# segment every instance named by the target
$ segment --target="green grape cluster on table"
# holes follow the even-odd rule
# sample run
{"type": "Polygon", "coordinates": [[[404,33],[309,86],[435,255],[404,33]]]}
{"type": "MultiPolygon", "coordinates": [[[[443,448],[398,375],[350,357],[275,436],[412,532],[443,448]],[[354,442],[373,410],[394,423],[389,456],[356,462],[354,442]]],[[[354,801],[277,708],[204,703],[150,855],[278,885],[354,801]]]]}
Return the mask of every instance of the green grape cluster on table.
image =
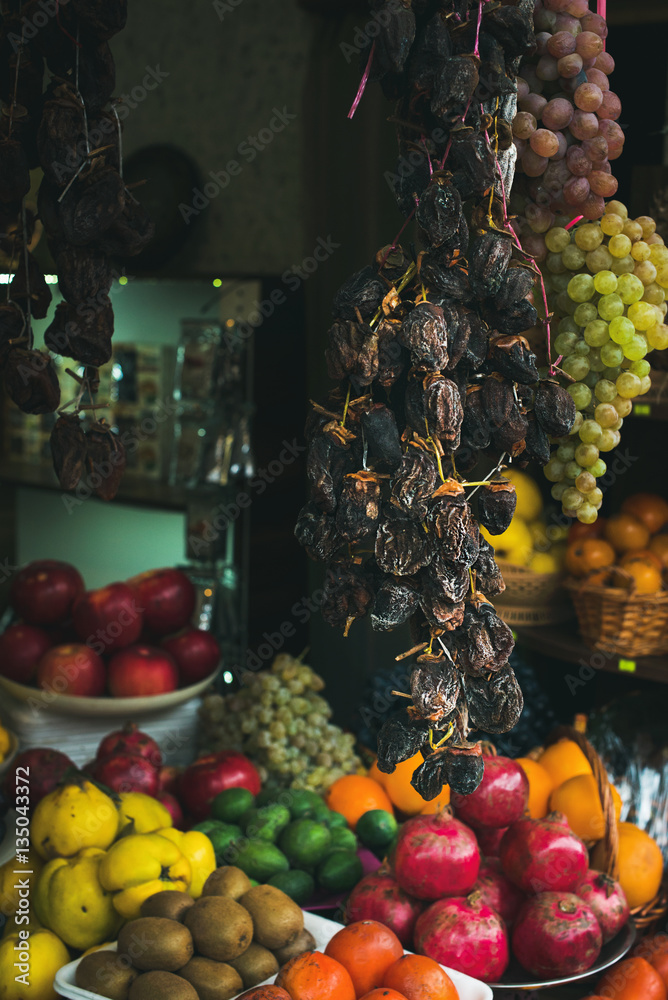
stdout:
{"type": "Polygon", "coordinates": [[[226,695],[213,694],[204,698],[200,713],[203,728],[202,739],[204,749],[213,752],[229,749],[238,750],[249,756],[259,769],[263,781],[273,786],[318,791],[326,789],[338,778],[361,769],[362,763],[354,751],[355,737],[329,722],[333,710],[319,692],[325,687],[322,678],[307,665],[287,654],[278,654],[269,670],[245,673],[240,691],[226,695]]]}
{"type": "Polygon", "coordinates": [[[651,389],[651,366],[646,356],[650,351],[668,348],[668,336],[666,292],[668,288],[668,248],[657,233],[655,221],[646,215],[630,220],[626,207],[617,200],[609,202],[600,221],[580,224],[571,229],[555,226],[544,235],[548,254],[542,267],[555,336],[552,350],[560,357],[557,368],[577,408],[576,420],[569,435],[559,439],[543,472],[552,485],[552,496],[562,503],[563,513],[584,523],[593,523],[603,500],[597,481],[608,469],[601,455],[618,447],[623,419],[632,412],[633,400],[651,389]]]}

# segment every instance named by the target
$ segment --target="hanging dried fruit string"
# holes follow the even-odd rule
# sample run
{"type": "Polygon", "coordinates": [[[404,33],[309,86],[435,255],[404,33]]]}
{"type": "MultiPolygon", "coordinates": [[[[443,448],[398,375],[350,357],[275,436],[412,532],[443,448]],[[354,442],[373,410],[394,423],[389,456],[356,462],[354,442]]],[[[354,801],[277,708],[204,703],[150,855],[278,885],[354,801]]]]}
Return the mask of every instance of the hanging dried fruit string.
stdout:
{"type": "Polygon", "coordinates": [[[385,631],[409,622],[413,648],[397,657],[416,656],[411,676],[410,707],[380,730],[377,766],[388,772],[421,749],[425,759],[412,778],[422,796],[432,798],[445,782],[464,794],[476,788],[483,774],[481,747],[468,734],[506,732],[519,720],[523,699],[509,662],[513,637],[488,600],[505,588],[492,549],[478,528],[481,523],[492,535],[506,530],[515,509],[514,488],[497,475],[504,462],[548,461],[551,434],[568,432],[576,414],[572,398],[552,380],[541,379],[523,332],[538,320],[530,298],[536,269],[520,251],[507,210],[505,192],[512,183],[514,152],[510,123],[516,111],[516,75],[519,58],[533,46],[532,0],[505,7],[459,0],[436,4],[425,0],[374,0],[372,10],[384,10],[383,27],[360,61],[365,81],[379,81],[386,95],[396,102],[393,116],[400,152],[394,183],[399,210],[418,225],[421,249],[408,255],[395,238],[335,294],[326,354],[329,376],[338,383],[324,407],[314,406],[307,422],[309,501],[300,513],[295,533],[312,558],[327,562],[323,617],[347,635],[353,621],[368,614],[373,628],[385,631]]]}

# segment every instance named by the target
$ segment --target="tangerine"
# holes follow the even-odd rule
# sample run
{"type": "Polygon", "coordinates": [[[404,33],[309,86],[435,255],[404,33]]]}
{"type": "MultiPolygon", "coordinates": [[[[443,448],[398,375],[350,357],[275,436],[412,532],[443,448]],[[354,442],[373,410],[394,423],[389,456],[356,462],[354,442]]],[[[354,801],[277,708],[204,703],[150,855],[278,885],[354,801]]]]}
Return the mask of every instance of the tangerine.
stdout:
{"type": "Polygon", "coordinates": [[[663,873],[663,860],[661,851],[656,841],[645,832],[633,824],[626,822],[618,823],[619,843],[618,861],[619,867],[619,881],[626,895],[631,909],[649,902],[655,897],[659,889],[663,873]]]}
{"type": "Polygon", "coordinates": [[[393,813],[392,804],[387,794],[381,785],[371,777],[359,775],[344,775],[336,780],[325,793],[325,800],[329,809],[342,814],[346,819],[350,827],[354,830],[359,819],[365,812],[374,809],[381,809],[393,813]]]}
{"type": "Polygon", "coordinates": [[[605,528],[605,537],[619,554],[630,550],[647,548],[650,538],[650,532],[644,523],[628,513],[618,513],[608,519],[605,528]]]}
{"type": "Polygon", "coordinates": [[[452,981],[443,968],[433,959],[421,955],[405,954],[392,965],[385,974],[384,985],[393,988],[406,997],[406,1000],[459,1000],[458,992],[452,981]]]}
{"type": "Polygon", "coordinates": [[[633,950],[632,955],[645,958],[659,974],[668,988],[668,937],[664,934],[660,934],[642,940],[633,950]]]}
{"type": "Polygon", "coordinates": [[[421,811],[421,815],[440,813],[450,802],[450,789],[449,785],[444,785],[441,790],[438,796],[426,803],[421,811]]]}
{"type": "Polygon", "coordinates": [[[281,968],[275,981],[275,985],[286,990],[292,1000],[356,1000],[356,992],[348,971],[338,962],[329,956],[317,951],[304,953],[294,958],[281,968]]]}
{"type": "Polygon", "coordinates": [[[660,558],[650,549],[630,550],[623,555],[619,561],[619,566],[624,567],[633,562],[641,562],[654,568],[661,572],[663,568],[660,558]]]}
{"type": "Polygon", "coordinates": [[[658,534],[651,539],[649,546],[649,550],[658,558],[661,563],[663,568],[668,568],[668,534],[658,534]]]}
{"type": "Polygon", "coordinates": [[[630,514],[643,523],[652,534],[658,532],[668,521],[668,502],[659,495],[650,493],[637,493],[626,499],[621,506],[622,512],[630,514]]]}
{"type": "Polygon", "coordinates": [[[386,972],[404,953],[403,946],[394,932],[379,921],[369,920],[361,920],[348,925],[334,935],[327,944],[325,954],[340,963],[347,970],[353,983],[357,998],[383,984],[386,972]]]}
{"type": "Polygon", "coordinates": [[[569,544],[566,550],[565,561],[567,569],[576,577],[584,577],[590,572],[604,568],[611,565],[615,562],[615,552],[612,546],[603,539],[586,538],[569,544]]]}
{"type": "MultiPolygon", "coordinates": [[[[411,780],[414,772],[424,761],[423,754],[419,750],[415,755],[405,761],[398,763],[393,773],[384,775],[382,784],[392,803],[402,812],[409,816],[416,815],[424,810],[426,802],[411,784],[411,780]]],[[[430,802],[436,802],[443,798],[440,791],[430,802]]]]}
{"type": "Polygon", "coordinates": [[[570,778],[583,774],[592,774],[592,769],[580,747],[573,741],[564,738],[546,748],[538,762],[550,774],[554,789],[570,778]]]}
{"type": "Polygon", "coordinates": [[[636,957],[624,960],[607,971],[597,985],[601,997],[613,1000],[666,1000],[666,988],[659,974],[644,958],[636,957]]]}
{"type": "Polygon", "coordinates": [[[636,594],[648,594],[655,593],[662,589],[663,579],[661,570],[648,561],[640,559],[628,560],[614,575],[614,584],[620,588],[627,589],[636,594]]]}
{"type": "Polygon", "coordinates": [[[365,994],[360,1000],[407,1000],[404,994],[401,994],[392,989],[381,987],[382,988],[377,988],[365,994]]]}
{"type": "Polygon", "coordinates": [[[540,763],[529,758],[517,758],[515,762],[522,767],[529,781],[529,790],[528,805],[529,815],[534,819],[540,819],[547,815],[549,808],[549,799],[554,787],[552,779],[549,773],[540,763]]]}
{"type": "MultiPolygon", "coordinates": [[[[553,790],[549,801],[550,810],[562,812],[566,817],[572,831],[584,841],[598,841],[605,836],[606,825],[596,781],[592,774],[581,774],[569,779],[553,790]]],[[[615,787],[611,786],[612,797],[617,821],[619,821],[622,803],[619,793],[615,787]]]]}

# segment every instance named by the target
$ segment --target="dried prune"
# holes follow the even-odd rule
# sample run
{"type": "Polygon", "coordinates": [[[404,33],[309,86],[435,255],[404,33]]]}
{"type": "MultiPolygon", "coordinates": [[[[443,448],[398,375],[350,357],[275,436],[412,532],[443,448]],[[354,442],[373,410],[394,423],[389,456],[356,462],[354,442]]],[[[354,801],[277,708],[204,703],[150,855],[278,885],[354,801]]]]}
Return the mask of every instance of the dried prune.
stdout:
{"type": "Polygon", "coordinates": [[[460,679],[458,671],[449,657],[442,655],[440,657],[424,656],[418,658],[418,662],[411,675],[411,693],[414,709],[418,716],[434,723],[438,723],[455,710],[460,692],[460,679]]]}
{"type": "Polygon", "coordinates": [[[501,427],[510,417],[515,401],[512,383],[498,375],[490,375],[482,382],[482,397],[481,404],[488,418],[495,427],[501,427]]]}
{"type": "Polygon", "coordinates": [[[482,780],[484,773],[484,761],[480,744],[472,746],[462,747],[450,747],[446,748],[447,760],[446,780],[451,789],[460,794],[470,794],[476,790],[482,780]]]}
{"type": "Polygon", "coordinates": [[[81,420],[78,414],[61,414],[53,427],[50,438],[50,445],[54,469],[60,485],[64,490],[71,490],[76,488],[83,474],[86,454],[86,441],[81,420]]]}
{"type": "Polygon", "coordinates": [[[110,300],[105,296],[103,300],[94,310],[82,305],[72,306],[66,303],[58,303],[53,320],[45,332],[44,338],[46,346],[54,353],[70,357],[86,365],[98,367],[107,363],[111,357],[114,316],[110,300]]]}
{"type": "Polygon", "coordinates": [[[455,171],[453,181],[457,186],[463,199],[474,197],[482,197],[495,183],[495,161],[493,152],[484,135],[470,128],[459,132],[453,132],[453,141],[449,159],[455,171]]]}
{"type": "Polygon", "coordinates": [[[97,496],[102,500],[109,501],[114,498],[119,488],[126,465],[126,452],[122,441],[104,421],[99,421],[86,431],[86,465],[89,477],[89,482],[97,496]]]}
{"type": "Polygon", "coordinates": [[[375,543],[375,558],[380,569],[386,573],[399,576],[410,576],[429,564],[433,555],[431,542],[421,523],[411,519],[389,504],[384,511],[378,527],[375,543]]]}
{"type": "Polygon", "coordinates": [[[322,613],[324,620],[333,627],[343,630],[343,635],[347,636],[350,627],[355,619],[362,617],[366,614],[373,600],[373,589],[369,575],[360,564],[341,559],[337,559],[328,564],[325,577],[322,613]]]}
{"type": "Polygon", "coordinates": [[[295,528],[295,535],[298,541],[305,549],[310,558],[326,562],[344,542],[337,529],[334,517],[322,512],[315,503],[309,502],[300,511],[295,528]]]}
{"type": "Polygon", "coordinates": [[[425,365],[436,369],[445,368],[448,363],[448,336],[443,311],[439,306],[424,301],[417,304],[403,321],[399,334],[399,341],[410,350],[413,363],[417,365],[425,365]]]}
{"type": "Polygon", "coordinates": [[[494,298],[494,306],[500,310],[512,308],[518,302],[524,300],[531,291],[536,280],[536,275],[526,267],[509,267],[494,298]]]}
{"type": "Polygon", "coordinates": [[[376,403],[361,414],[360,422],[362,427],[363,438],[367,452],[367,460],[375,468],[381,471],[394,471],[400,465],[402,457],[401,446],[394,413],[384,404],[376,403]]]}
{"type": "Polygon", "coordinates": [[[392,181],[395,197],[399,210],[406,216],[412,215],[415,209],[416,199],[419,199],[429,184],[431,175],[430,160],[426,154],[420,151],[414,151],[411,155],[410,165],[406,168],[406,161],[404,157],[399,157],[395,172],[392,176],[392,181]]]}
{"type": "Polygon", "coordinates": [[[443,64],[443,59],[452,54],[452,45],[447,23],[437,12],[430,19],[419,33],[412,48],[408,65],[408,73],[411,83],[417,90],[430,92],[443,64]]]}
{"type": "Polygon", "coordinates": [[[437,479],[437,472],[433,456],[411,442],[404,453],[401,463],[395,476],[391,482],[391,500],[402,510],[421,521],[425,518],[428,508],[428,503],[436,487],[437,479]]]}
{"type": "Polygon", "coordinates": [[[493,535],[501,534],[510,526],[515,510],[517,499],[514,483],[505,480],[487,483],[479,489],[477,496],[478,514],[479,522],[493,535]]]}
{"type": "Polygon", "coordinates": [[[350,439],[353,435],[338,426],[335,422],[331,421],[323,427],[320,433],[316,434],[310,443],[306,463],[306,471],[310,486],[311,499],[325,512],[330,513],[335,511],[341,490],[344,475],[351,470],[352,460],[350,449],[350,439]]]}
{"type": "Polygon", "coordinates": [[[528,384],[538,381],[539,375],[536,365],[536,358],[525,338],[518,336],[503,336],[494,339],[490,344],[489,361],[494,370],[514,381],[528,384]]]}
{"type": "MultiPolygon", "coordinates": [[[[427,620],[434,626],[448,630],[457,629],[463,622],[465,609],[464,600],[454,601],[449,595],[452,591],[453,585],[458,579],[454,572],[449,575],[439,571],[442,566],[432,564],[421,573],[419,578],[420,594],[420,606],[427,620]]],[[[466,589],[469,581],[465,580],[466,589]]]]}
{"type": "Polygon", "coordinates": [[[499,7],[485,12],[483,23],[486,31],[495,37],[502,46],[506,59],[521,56],[530,51],[535,44],[532,11],[527,7],[499,7]]]}
{"type": "Polygon", "coordinates": [[[394,577],[383,582],[376,592],[370,617],[372,628],[375,630],[388,631],[406,623],[419,607],[419,595],[417,590],[410,581],[394,577]]]}
{"type": "Polygon", "coordinates": [[[383,773],[390,774],[394,772],[397,764],[403,762],[416,754],[428,738],[429,726],[425,721],[413,719],[406,715],[401,715],[388,720],[382,725],[377,738],[377,767],[383,773]]]}
{"type": "Polygon", "coordinates": [[[463,409],[459,392],[456,384],[439,373],[427,373],[417,368],[411,373],[406,390],[406,417],[411,426],[420,434],[428,434],[439,439],[450,450],[455,450],[459,446],[463,413],[463,409]]]}
{"type": "Polygon", "coordinates": [[[113,222],[95,242],[95,247],[105,253],[115,256],[127,257],[139,254],[148,244],[152,240],[155,233],[155,227],[144,207],[128,192],[121,212],[113,222]]]}
{"type": "Polygon", "coordinates": [[[401,323],[398,319],[382,318],[375,328],[378,341],[378,367],[377,380],[384,388],[389,389],[397,380],[406,366],[407,353],[402,348],[398,339],[398,335],[401,323]]]}
{"type": "Polygon", "coordinates": [[[422,194],[417,208],[416,215],[417,222],[425,233],[431,246],[438,246],[451,239],[457,235],[462,213],[462,205],[460,195],[454,186],[446,182],[442,177],[434,176],[430,184],[422,194]]]}
{"type": "Polygon", "coordinates": [[[59,290],[67,302],[74,305],[99,301],[99,296],[106,296],[111,288],[112,280],[112,272],[108,257],[103,253],[87,248],[75,247],[60,243],[55,254],[59,290]]]}
{"type": "Polygon", "coordinates": [[[4,370],[5,386],[8,394],[13,401],[24,413],[35,414],[49,413],[56,410],[60,402],[60,389],[57,374],[53,361],[45,352],[18,347],[14,347],[8,352],[5,362],[4,370]]]}
{"type": "Polygon", "coordinates": [[[576,407],[571,395],[555,381],[550,379],[542,379],[536,389],[534,407],[535,416],[541,426],[547,433],[556,437],[568,434],[572,428],[575,421],[576,407]]]}
{"type": "Polygon", "coordinates": [[[479,676],[492,671],[497,671],[507,662],[514,645],[511,629],[497,615],[492,605],[485,601],[467,604],[463,621],[463,628],[455,633],[450,639],[458,653],[457,661],[467,675],[479,676]]]}
{"type": "Polygon", "coordinates": [[[502,593],[506,588],[500,571],[494,557],[494,550],[490,543],[481,535],[479,541],[479,555],[473,567],[477,589],[487,596],[494,596],[502,593]]]}
{"type": "Polygon", "coordinates": [[[528,413],[528,426],[525,439],[526,443],[526,457],[536,461],[543,465],[547,463],[550,457],[551,451],[550,439],[546,431],[540,424],[533,413],[528,413]]]}
{"type": "Polygon", "coordinates": [[[333,302],[333,315],[337,318],[356,320],[358,309],[361,316],[370,318],[376,313],[387,291],[386,285],[379,278],[376,272],[370,265],[358,271],[345,281],[334,297],[333,302]]]}
{"type": "MultiPolygon", "coordinates": [[[[507,336],[518,334],[528,330],[537,323],[538,316],[535,307],[526,299],[521,299],[511,307],[504,309],[498,309],[494,307],[489,307],[484,311],[488,323],[500,333],[507,336]]],[[[536,378],[527,380],[533,382],[536,378]]]]}
{"type": "Polygon", "coordinates": [[[86,123],[85,110],[73,87],[68,84],[62,84],[55,88],[53,98],[45,103],[37,135],[37,144],[40,160],[45,176],[56,185],[63,187],[74,177],[76,172],[85,161],[86,153],[85,133],[86,123]]]}
{"type": "Polygon", "coordinates": [[[449,299],[461,302],[470,301],[471,293],[467,272],[458,266],[444,267],[436,261],[429,254],[425,254],[421,256],[420,277],[422,282],[433,292],[437,292],[449,299]]]}
{"type": "Polygon", "coordinates": [[[377,377],[379,364],[378,349],[378,335],[368,325],[348,320],[336,320],[328,332],[329,346],[325,351],[328,373],[331,378],[338,381],[350,377],[360,386],[367,386],[377,377]]]}
{"type": "Polygon", "coordinates": [[[442,748],[427,756],[424,762],[412,773],[411,784],[424,800],[429,801],[435,798],[442,790],[444,785],[448,784],[449,762],[449,757],[446,749],[442,748]]]}
{"type": "Polygon", "coordinates": [[[377,475],[373,472],[362,471],[354,473],[346,474],[343,478],[341,493],[336,512],[336,527],[342,537],[349,542],[359,539],[376,530],[379,518],[380,482],[377,475]]]}
{"type": "Polygon", "coordinates": [[[464,600],[470,589],[470,578],[467,566],[460,563],[450,562],[436,554],[429,565],[429,573],[435,580],[434,591],[438,587],[438,592],[451,602],[458,604],[464,600]]]}
{"type": "Polygon", "coordinates": [[[475,237],[469,249],[469,278],[472,290],[477,295],[483,297],[490,297],[495,295],[500,288],[512,255],[512,244],[510,238],[496,232],[486,231],[475,237]]]}
{"type": "Polygon", "coordinates": [[[496,734],[508,732],[516,725],[520,718],[524,704],[521,690],[511,666],[506,663],[501,669],[492,674],[489,680],[483,676],[465,677],[465,689],[471,727],[487,733],[496,734]]]}
{"type": "Polygon", "coordinates": [[[524,450],[526,434],[528,429],[528,421],[526,416],[522,414],[518,405],[514,401],[508,418],[504,424],[499,427],[493,429],[492,436],[494,445],[500,451],[509,452],[514,458],[524,450]]]}
{"type": "Polygon", "coordinates": [[[427,516],[427,526],[434,536],[439,554],[445,560],[468,567],[472,566],[477,558],[479,548],[478,531],[469,506],[465,499],[463,488],[453,480],[449,480],[437,489],[432,498],[427,516]]]}
{"type": "Polygon", "coordinates": [[[374,11],[382,11],[383,17],[378,19],[378,31],[371,73],[371,79],[379,79],[388,72],[398,74],[402,71],[415,36],[415,16],[410,4],[403,0],[373,0],[371,6],[374,11]]]}
{"type": "Polygon", "coordinates": [[[106,165],[101,158],[96,158],[80,175],[60,203],[58,211],[61,229],[66,241],[77,246],[85,245],[100,237],[112,224],[122,212],[125,204],[125,186],[117,171],[106,165]]]}
{"type": "Polygon", "coordinates": [[[467,311],[466,316],[469,328],[469,335],[467,341],[467,345],[462,358],[462,363],[474,372],[480,369],[487,357],[489,336],[490,332],[487,324],[483,318],[473,311],[467,311]]]}
{"type": "Polygon", "coordinates": [[[431,101],[431,110],[434,115],[447,121],[453,121],[460,116],[472,98],[479,81],[479,77],[476,58],[465,55],[454,55],[445,57],[435,78],[431,101]]]}

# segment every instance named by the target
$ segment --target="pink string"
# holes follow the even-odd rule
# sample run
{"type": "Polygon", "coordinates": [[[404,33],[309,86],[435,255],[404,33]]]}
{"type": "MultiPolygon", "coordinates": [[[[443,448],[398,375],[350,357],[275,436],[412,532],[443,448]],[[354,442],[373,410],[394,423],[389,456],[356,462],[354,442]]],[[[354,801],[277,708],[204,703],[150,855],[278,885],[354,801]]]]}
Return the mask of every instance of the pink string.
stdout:
{"type": "MultiPolygon", "coordinates": [[[[607,0],[597,0],[597,12],[603,19],[607,21],[607,0]]],[[[603,45],[603,49],[605,52],[605,39],[602,39],[603,45]]]]}
{"type": "Polygon", "coordinates": [[[575,217],[563,227],[567,230],[571,228],[585,217],[581,215],[575,217]]]}
{"type": "Polygon", "coordinates": [[[390,253],[396,246],[398,240],[415,213],[419,203],[418,199],[416,199],[416,204],[407,218],[401,228],[388,248],[386,253],[380,262],[379,271],[382,267],[390,253]]]}
{"type": "Polygon", "coordinates": [[[444,167],[445,163],[450,151],[453,138],[449,137],[443,157],[440,164],[441,171],[444,167]]]}
{"type": "Polygon", "coordinates": [[[477,21],[476,36],[474,50],[474,55],[479,58],[479,39],[481,24],[482,10],[483,4],[483,0],[479,0],[478,9],[477,21]]]}
{"type": "Polygon", "coordinates": [[[350,110],[347,116],[349,120],[352,119],[360,102],[367,84],[375,51],[375,39],[372,44],[365,70],[356,95],[350,110]]]}

